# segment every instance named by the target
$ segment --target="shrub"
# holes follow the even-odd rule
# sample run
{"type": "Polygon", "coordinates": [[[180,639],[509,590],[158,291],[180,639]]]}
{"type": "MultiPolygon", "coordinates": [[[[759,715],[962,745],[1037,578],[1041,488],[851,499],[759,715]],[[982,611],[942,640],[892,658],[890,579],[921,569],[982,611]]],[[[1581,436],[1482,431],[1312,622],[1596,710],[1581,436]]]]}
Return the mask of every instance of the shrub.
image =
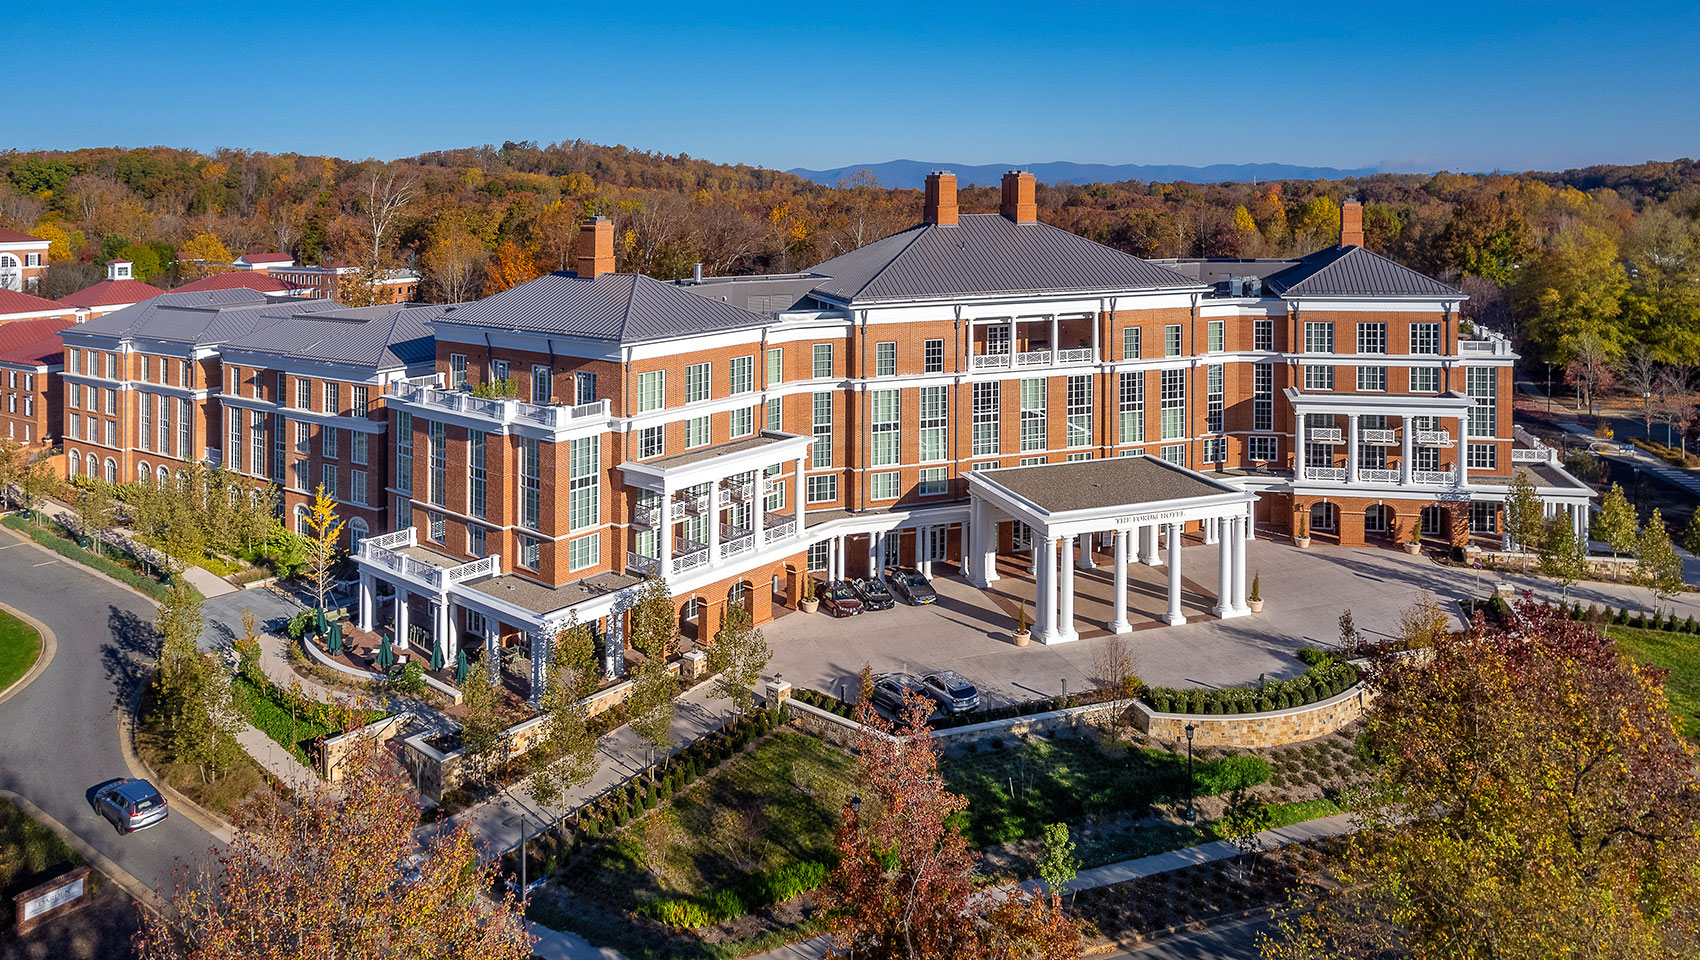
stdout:
{"type": "Polygon", "coordinates": [[[1262,757],[1248,754],[1222,757],[1203,763],[1197,767],[1195,783],[1199,792],[1208,795],[1226,793],[1236,788],[1249,788],[1267,782],[1273,773],[1270,764],[1262,757]]]}
{"type": "Polygon", "coordinates": [[[1635,628],[1646,629],[1646,618],[1644,612],[1639,611],[1631,620],[1629,625],[1635,628]]]}
{"type": "Polygon", "coordinates": [[[728,889],[723,889],[716,892],[710,900],[709,911],[716,921],[732,919],[744,915],[747,911],[741,899],[735,891],[728,889]]]}
{"type": "Polygon", "coordinates": [[[1682,626],[1682,632],[1691,634],[1695,632],[1696,628],[1696,621],[1691,614],[1684,622],[1682,626]]]}
{"type": "Polygon", "coordinates": [[[1626,608],[1619,608],[1613,618],[1613,622],[1618,625],[1624,625],[1628,623],[1628,616],[1626,608]]]}
{"type": "Polygon", "coordinates": [[[764,905],[780,904],[817,888],[824,883],[828,872],[825,864],[815,861],[800,861],[786,864],[765,874],[754,884],[755,900],[764,905]]]}
{"type": "Polygon", "coordinates": [[[681,899],[665,899],[646,903],[640,908],[640,912],[648,914],[667,926],[682,929],[689,929],[710,925],[715,922],[704,908],[693,901],[681,899]]]}
{"type": "Polygon", "coordinates": [[[1324,666],[1334,662],[1334,657],[1329,653],[1313,647],[1307,646],[1300,648],[1296,657],[1302,662],[1312,667],[1324,666]]]}
{"type": "Polygon", "coordinates": [[[418,659],[410,659],[399,673],[392,676],[391,683],[399,691],[410,694],[420,694],[425,690],[424,667],[418,659]]]}

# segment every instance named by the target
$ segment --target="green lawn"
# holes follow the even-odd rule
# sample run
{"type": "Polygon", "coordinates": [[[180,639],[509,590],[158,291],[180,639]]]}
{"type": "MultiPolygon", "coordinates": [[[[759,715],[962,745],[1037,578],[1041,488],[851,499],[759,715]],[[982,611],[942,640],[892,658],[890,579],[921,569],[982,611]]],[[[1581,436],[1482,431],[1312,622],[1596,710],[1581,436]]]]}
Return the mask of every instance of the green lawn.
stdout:
{"type": "Polygon", "coordinates": [[[83,859],[48,828],[34,820],[9,801],[0,798],[0,896],[9,901],[13,895],[83,863],[83,859]]]}
{"type": "Polygon", "coordinates": [[[4,690],[23,676],[34,665],[42,650],[41,637],[36,630],[17,618],[0,610],[0,692],[4,690]]]}
{"type": "Polygon", "coordinates": [[[1639,662],[1668,672],[1665,682],[1665,690],[1680,728],[1689,738],[1700,738],[1700,635],[1641,629],[1623,626],[1612,626],[1606,631],[1621,647],[1639,662]]]}
{"type": "MultiPolygon", "coordinates": [[[[240,674],[231,683],[238,710],[248,722],[279,744],[285,746],[304,766],[314,767],[308,748],[317,737],[334,735],[343,732],[315,718],[311,710],[296,709],[293,714],[289,705],[270,684],[259,684],[240,674]]],[[[360,724],[370,723],[384,716],[382,711],[366,710],[359,719],[360,724]]]]}

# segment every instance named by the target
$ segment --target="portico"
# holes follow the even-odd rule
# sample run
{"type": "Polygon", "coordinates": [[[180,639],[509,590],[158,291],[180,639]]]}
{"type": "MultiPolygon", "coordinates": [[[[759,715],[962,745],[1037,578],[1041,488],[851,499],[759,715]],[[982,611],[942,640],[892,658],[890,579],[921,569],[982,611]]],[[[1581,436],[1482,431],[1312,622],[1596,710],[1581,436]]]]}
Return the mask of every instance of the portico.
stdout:
{"type": "Polygon", "coordinates": [[[1167,564],[1168,600],[1162,619],[1173,626],[1187,621],[1182,609],[1182,532],[1193,521],[1217,533],[1218,595],[1213,612],[1222,619],[1248,614],[1244,543],[1250,536],[1250,511],[1256,495],[1148,455],[974,472],[969,475],[971,510],[968,579],[984,590],[996,579],[997,524],[1008,518],[1030,530],[1036,592],[1033,637],[1043,643],[1062,643],[1080,638],[1075,619],[1076,567],[1092,569],[1092,540],[1108,534],[1113,543],[1111,618],[1105,626],[1114,633],[1130,632],[1127,601],[1129,563],[1167,564]],[[1158,556],[1166,545],[1166,559],[1158,556]]]}

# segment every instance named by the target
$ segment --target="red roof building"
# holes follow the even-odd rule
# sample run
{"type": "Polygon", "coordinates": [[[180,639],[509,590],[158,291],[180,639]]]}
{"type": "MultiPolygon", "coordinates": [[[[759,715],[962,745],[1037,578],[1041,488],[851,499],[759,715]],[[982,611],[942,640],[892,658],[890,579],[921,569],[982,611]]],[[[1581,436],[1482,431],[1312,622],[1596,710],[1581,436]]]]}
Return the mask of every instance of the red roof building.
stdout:
{"type": "Polygon", "coordinates": [[[17,442],[31,453],[50,449],[60,436],[62,419],[62,393],[63,345],[59,332],[75,324],[64,317],[49,317],[0,325],[0,443],[17,442]]]}
{"type": "Polygon", "coordinates": [[[48,240],[10,229],[0,228],[0,290],[19,292],[33,291],[39,285],[41,274],[46,271],[50,244],[48,240]]]}
{"type": "Polygon", "coordinates": [[[73,320],[76,312],[72,307],[36,296],[0,288],[0,325],[49,317],[62,318],[67,322],[73,320]]]}
{"type": "Polygon", "coordinates": [[[108,279],[57,300],[59,304],[75,308],[77,322],[83,322],[141,302],[163,294],[163,290],[131,278],[131,261],[118,259],[107,263],[108,279]]]}

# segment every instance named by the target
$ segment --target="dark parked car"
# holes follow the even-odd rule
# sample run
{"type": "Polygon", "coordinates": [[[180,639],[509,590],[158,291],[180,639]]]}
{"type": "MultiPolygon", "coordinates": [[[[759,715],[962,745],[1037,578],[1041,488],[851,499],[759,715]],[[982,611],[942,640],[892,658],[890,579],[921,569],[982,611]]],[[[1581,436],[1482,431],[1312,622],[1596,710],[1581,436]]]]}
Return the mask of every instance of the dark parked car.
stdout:
{"type": "Polygon", "coordinates": [[[152,784],[145,780],[125,778],[108,783],[94,794],[93,803],[96,811],[110,821],[120,834],[128,834],[157,824],[166,819],[169,813],[167,802],[152,784]]]}
{"type": "Polygon", "coordinates": [[[871,698],[875,706],[884,708],[894,714],[899,714],[903,711],[905,697],[909,694],[928,696],[920,679],[911,674],[903,673],[889,673],[876,676],[871,698]]]}
{"type": "Polygon", "coordinates": [[[933,603],[937,598],[937,594],[923,575],[912,569],[904,568],[896,571],[886,579],[888,586],[891,591],[910,605],[920,605],[933,603]]]}
{"type": "Polygon", "coordinates": [[[857,615],[863,612],[863,603],[845,581],[835,580],[825,584],[819,591],[821,605],[824,610],[835,617],[847,617],[857,615]]]}
{"type": "Polygon", "coordinates": [[[977,688],[963,676],[953,671],[946,670],[927,674],[922,681],[923,691],[949,713],[954,714],[968,712],[979,707],[979,698],[977,688]]]}
{"type": "Polygon", "coordinates": [[[866,610],[874,611],[891,609],[896,604],[890,591],[882,581],[871,578],[853,580],[852,588],[857,597],[862,601],[866,610]]]}

